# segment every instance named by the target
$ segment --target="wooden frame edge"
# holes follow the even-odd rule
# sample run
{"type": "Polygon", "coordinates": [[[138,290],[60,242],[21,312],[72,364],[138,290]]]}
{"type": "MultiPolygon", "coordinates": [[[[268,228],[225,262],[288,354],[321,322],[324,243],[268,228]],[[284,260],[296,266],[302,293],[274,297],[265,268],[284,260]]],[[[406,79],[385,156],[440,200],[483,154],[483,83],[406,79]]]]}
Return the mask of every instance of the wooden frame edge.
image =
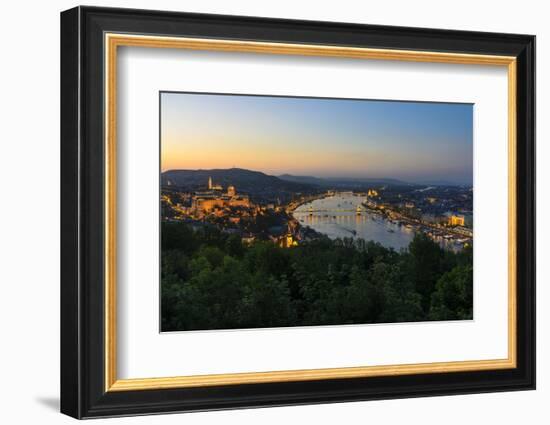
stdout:
{"type": "Polygon", "coordinates": [[[188,387],[195,387],[283,382],[298,381],[309,381],[327,379],[338,379],[409,375],[421,373],[439,373],[510,369],[515,367],[515,363],[511,358],[501,360],[475,361],[442,362],[438,363],[405,364],[390,366],[375,366],[296,370],[264,372],[204,375],[155,378],[118,379],[108,388],[108,392],[159,389],[168,389],[188,387]]]}
{"type": "Polygon", "coordinates": [[[173,37],[104,33],[105,59],[105,174],[105,327],[105,371],[104,376],[105,392],[111,392],[246,384],[403,375],[423,373],[437,373],[512,369],[517,367],[517,192],[517,157],[516,98],[517,84],[516,57],[510,56],[452,53],[389,49],[379,49],[320,45],[173,37]],[[117,379],[116,326],[116,83],[116,68],[117,48],[121,46],[169,48],[200,50],[334,57],[344,58],[461,64],[506,66],[508,71],[508,233],[508,359],[372,366],[224,374],[183,376],[156,378],[117,379]]]}

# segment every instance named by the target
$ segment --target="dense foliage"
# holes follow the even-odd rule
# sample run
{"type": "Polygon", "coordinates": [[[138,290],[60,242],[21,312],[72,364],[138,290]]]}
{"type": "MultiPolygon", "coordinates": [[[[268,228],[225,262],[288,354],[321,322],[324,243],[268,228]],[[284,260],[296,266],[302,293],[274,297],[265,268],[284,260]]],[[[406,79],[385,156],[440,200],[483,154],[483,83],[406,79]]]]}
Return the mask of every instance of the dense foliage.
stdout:
{"type": "Polygon", "coordinates": [[[472,249],[466,249],[458,253],[444,250],[423,234],[417,234],[406,251],[397,252],[370,241],[346,239],[333,240],[323,238],[288,249],[281,248],[270,242],[256,242],[249,246],[242,245],[240,237],[223,233],[212,227],[205,227],[195,231],[183,223],[162,223],[162,331],[318,325],[472,319],[473,288],[472,249]]]}

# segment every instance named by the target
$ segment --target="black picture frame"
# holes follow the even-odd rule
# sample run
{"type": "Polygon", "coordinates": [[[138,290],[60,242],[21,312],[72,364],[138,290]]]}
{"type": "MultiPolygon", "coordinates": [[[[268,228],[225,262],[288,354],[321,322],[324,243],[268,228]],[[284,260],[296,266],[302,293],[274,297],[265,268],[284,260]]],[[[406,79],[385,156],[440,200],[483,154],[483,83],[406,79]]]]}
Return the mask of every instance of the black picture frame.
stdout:
{"type": "Polygon", "coordinates": [[[530,35],[504,34],[260,18],[90,7],[77,7],[61,13],[61,412],[76,418],[82,418],[320,403],[535,389],[535,37],[530,35]],[[517,367],[513,369],[287,382],[114,392],[105,392],[104,291],[104,180],[105,172],[103,139],[104,131],[104,32],[130,33],[289,43],[302,43],[326,45],[513,56],[517,59],[517,367]]]}

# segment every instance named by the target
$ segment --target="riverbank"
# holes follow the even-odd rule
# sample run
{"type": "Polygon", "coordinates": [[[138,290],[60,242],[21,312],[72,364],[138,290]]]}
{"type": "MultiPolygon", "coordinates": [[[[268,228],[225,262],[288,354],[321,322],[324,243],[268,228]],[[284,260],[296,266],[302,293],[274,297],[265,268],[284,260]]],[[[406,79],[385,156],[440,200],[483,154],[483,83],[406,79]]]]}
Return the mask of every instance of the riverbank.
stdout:
{"type": "Polygon", "coordinates": [[[446,249],[457,251],[472,243],[472,239],[452,232],[451,230],[428,225],[403,216],[391,211],[385,212],[369,207],[364,197],[353,194],[339,194],[327,195],[302,203],[293,209],[290,213],[299,223],[302,227],[307,226],[316,232],[327,236],[332,239],[341,238],[360,238],[377,242],[386,247],[398,250],[407,248],[415,233],[422,232],[446,249]]]}
{"type": "Polygon", "coordinates": [[[362,204],[370,213],[379,215],[390,222],[402,226],[406,227],[425,234],[438,243],[445,242],[455,244],[461,248],[473,244],[473,235],[470,230],[469,234],[456,228],[443,226],[439,224],[425,222],[405,216],[396,211],[388,209],[381,210],[371,206],[367,201],[362,204]]]}

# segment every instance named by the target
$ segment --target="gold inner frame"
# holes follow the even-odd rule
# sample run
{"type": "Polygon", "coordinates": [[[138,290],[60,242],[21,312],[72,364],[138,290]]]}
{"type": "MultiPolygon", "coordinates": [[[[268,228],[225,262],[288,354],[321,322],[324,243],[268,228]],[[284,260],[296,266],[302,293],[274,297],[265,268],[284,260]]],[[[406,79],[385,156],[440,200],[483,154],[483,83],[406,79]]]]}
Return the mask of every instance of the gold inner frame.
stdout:
{"type": "Polygon", "coordinates": [[[515,368],[517,364],[516,349],[517,326],[516,317],[516,263],[517,255],[516,232],[516,82],[516,57],[487,55],[349,47],[209,39],[169,37],[105,33],[105,40],[105,187],[105,324],[105,391],[120,391],[227,385],[381,376],[491,370],[515,368]],[[117,261],[116,250],[116,162],[117,50],[119,46],[200,50],[349,58],[461,64],[505,66],[508,73],[508,356],[504,359],[442,362],[354,367],[202,375],[121,379],[117,379],[116,268],[117,261]]]}

